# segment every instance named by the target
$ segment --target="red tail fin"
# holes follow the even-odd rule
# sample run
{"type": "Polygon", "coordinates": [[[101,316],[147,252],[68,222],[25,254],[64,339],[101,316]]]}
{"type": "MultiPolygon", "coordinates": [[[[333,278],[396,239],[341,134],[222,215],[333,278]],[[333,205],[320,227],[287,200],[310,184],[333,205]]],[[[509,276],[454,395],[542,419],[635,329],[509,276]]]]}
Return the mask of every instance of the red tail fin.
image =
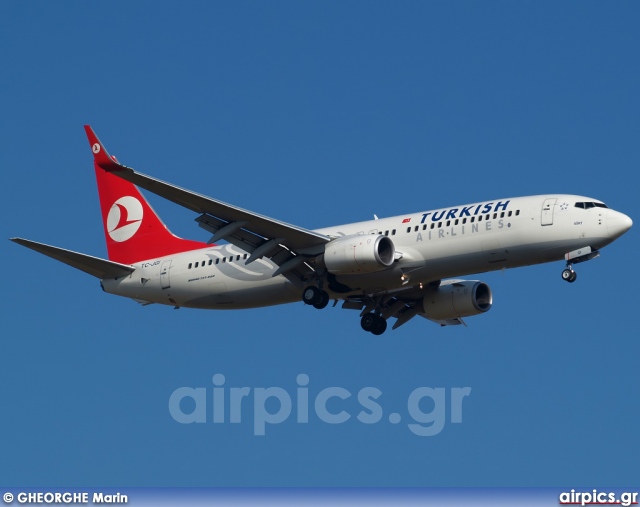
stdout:
{"type": "Polygon", "coordinates": [[[144,260],[171,255],[176,253],[205,248],[210,245],[204,243],[178,238],[167,229],[135,185],[108,172],[122,168],[108,153],[95,135],[90,126],[84,125],[94,156],[94,164],[109,260],[125,264],[130,264],[144,260]]]}

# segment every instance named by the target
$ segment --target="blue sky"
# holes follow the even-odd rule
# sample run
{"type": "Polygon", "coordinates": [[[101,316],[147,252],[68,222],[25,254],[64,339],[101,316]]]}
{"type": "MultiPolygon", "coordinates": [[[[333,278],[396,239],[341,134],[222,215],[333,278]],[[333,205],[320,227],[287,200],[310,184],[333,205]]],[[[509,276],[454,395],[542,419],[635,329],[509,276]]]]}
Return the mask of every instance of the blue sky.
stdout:
{"type": "MultiPolygon", "coordinates": [[[[191,2],[184,4],[164,2],[3,2],[0,6],[0,144],[2,237],[19,236],[106,257],[90,152],[81,125],[90,123],[113,155],[140,171],[275,218],[311,228],[517,195],[562,192],[594,196],[637,220],[640,121],[640,39],[637,2],[579,2],[340,2],[191,2]]],[[[5,486],[619,486],[637,484],[639,400],[636,255],[639,245],[637,226],[593,261],[578,266],[579,281],[571,285],[561,281],[562,262],[479,276],[494,290],[494,307],[488,314],[468,319],[469,328],[440,328],[420,318],[379,338],[360,331],[357,313],[330,307],[321,312],[300,304],[227,313],[145,306],[103,293],[95,279],[11,243],[0,243],[4,268],[0,384],[0,479],[5,486]],[[298,374],[308,374],[310,398],[329,386],[343,387],[355,396],[330,407],[354,414],[345,424],[325,424],[312,414],[308,425],[289,420],[269,427],[264,437],[253,436],[253,412],[248,409],[240,424],[179,424],[169,414],[168,400],[177,387],[205,387],[210,398],[213,374],[224,374],[227,387],[279,387],[295,395],[298,374]],[[460,424],[447,423],[438,435],[420,438],[408,430],[407,397],[418,387],[471,387],[460,424]],[[379,388],[385,415],[376,425],[358,423],[355,394],[365,386],[379,388]],[[391,411],[403,414],[399,425],[387,421],[391,411]]],[[[204,241],[209,236],[193,222],[195,214],[150,195],[153,206],[175,234],[204,241]]]]}

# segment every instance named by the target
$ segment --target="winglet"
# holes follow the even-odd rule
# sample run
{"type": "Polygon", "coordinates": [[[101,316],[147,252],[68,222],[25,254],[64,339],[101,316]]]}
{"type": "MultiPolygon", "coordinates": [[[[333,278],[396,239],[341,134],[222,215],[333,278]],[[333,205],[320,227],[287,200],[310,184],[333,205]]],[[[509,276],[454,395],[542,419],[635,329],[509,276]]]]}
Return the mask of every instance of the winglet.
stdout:
{"type": "Polygon", "coordinates": [[[90,126],[85,124],[84,128],[92,151],[94,155],[94,161],[96,165],[107,171],[117,171],[126,169],[126,167],[118,163],[114,156],[110,156],[103,144],[100,141],[90,126]]]}

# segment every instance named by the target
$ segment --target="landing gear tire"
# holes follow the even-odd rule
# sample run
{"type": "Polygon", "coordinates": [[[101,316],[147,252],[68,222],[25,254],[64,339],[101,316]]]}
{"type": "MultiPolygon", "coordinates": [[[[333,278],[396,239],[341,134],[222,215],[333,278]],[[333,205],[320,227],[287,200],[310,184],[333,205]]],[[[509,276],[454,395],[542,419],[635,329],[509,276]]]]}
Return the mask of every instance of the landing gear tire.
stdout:
{"type": "Polygon", "coordinates": [[[327,292],[318,288],[314,286],[307,286],[303,291],[302,296],[302,300],[305,304],[313,306],[318,309],[326,307],[329,301],[329,296],[327,292]]]}
{"type": "Polygon", "coordinates": [[[376,320],[377,320],[376,324],[375,324],[373,329],[371,331],[372,334],[377,336],[381,335],[386,331],[387,327],[387,321],[383,318],[378,316],[376,320]]]}
{"type": "Polygon", "coordinates": [[[373,313],[366,313],[361,319],[361,325],[362,329],[375,335],[380,335],[384,333],[387,327],[387,323],[385,319],[380,316],[373,313]]]}
{"type": "Polygon", "coordinates": [[[302,300],[305,304],[310,305],[317,304],[321,302],[322,292],[319,288],[312,286],[307,286],[303,291],[302,296],[302,300]]]}
{"type": "Polygon", "coordinates": [[[362,329],[368,332],[371,332],[375,325],[376,319],[376,315],[372,313],[366,313],[361,319],[361,325],[362,329]]]}
{"type": "Polygon", "coordinates": [[[562,271],[562,279],[570,283],[574,283],[577,278],[577,273],[571,269],[568,268],[562,271]]]}
{"type": "Polygon", "coordinates": [[[322,290],[320,291],[321,295],[321,300],[317,303],[313,304],[314,308],[318,309],[322,309],[326,307],[328,305],[330,298],[327,292],[322,290]]]}

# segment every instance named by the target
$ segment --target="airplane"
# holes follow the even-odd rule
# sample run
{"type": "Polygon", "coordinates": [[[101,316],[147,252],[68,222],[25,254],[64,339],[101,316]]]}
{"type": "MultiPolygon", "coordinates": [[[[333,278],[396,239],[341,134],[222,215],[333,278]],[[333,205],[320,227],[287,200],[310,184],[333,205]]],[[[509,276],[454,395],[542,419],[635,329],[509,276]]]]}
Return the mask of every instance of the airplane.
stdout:
{"type": "Polygon", "coordinates": [[[110,155],[89,125],[84,126],[92,152],[109,260],[21,238],[11,240],[98,278],[104,292],[130,298],[143,305],[155,303],[181,308],[216,309],[244,309],[298,302],[323,310],[331,300],[345,308],[360,311],[361,328],[377,336],[385,332],[388,320],[394,318],[393,330],[419,316],[443,326],[465,324],[463,318],[486,313],[493,306],[493,294],[486,282],[458,278],[479,273],[565,260],[562,280],[574,283],[577,277],[573,265],[599,257],[600,250],[617,239],[632,227],[631,217],[607,207],[602,201],[584,196],[556,194],[506,198],[379,219],[311,230],[270,218],[167,183],[129,168],[110,155]],[[206,243],[173,236],[137,188],[147,190],[197,213],[196,223],[213,236],[206,243]]]}

